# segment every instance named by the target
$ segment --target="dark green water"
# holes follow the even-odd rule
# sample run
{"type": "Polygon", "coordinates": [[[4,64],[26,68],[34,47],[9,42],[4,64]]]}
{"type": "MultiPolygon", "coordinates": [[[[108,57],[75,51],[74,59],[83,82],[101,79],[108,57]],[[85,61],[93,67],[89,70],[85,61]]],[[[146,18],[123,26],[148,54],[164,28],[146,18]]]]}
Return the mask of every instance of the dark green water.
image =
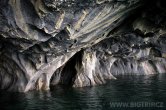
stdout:
{"type": "Polygon", "coordinates": [[[4,109],[15,110],[112,110],[116,109],[123,110],[130,109],[139,110],[146,109],[162,110],[166,109],[164,106],[166,106],[166,74],[159,74],[161,75],[145,76],[119,76],[117,80],[113,80],[104,85],[94,87],[76,88],[66,88],[58,87],[54,88],[49,92],[30,92],[23,94],[25,93],[14,93],[0,92],[0,110],[6,110],[4,109]],[[118,103],[129,104],[133,103],[136,104],[135,106],[127,105],[129,107],[116,107],[112,106],[112,102],[113,104],[118,103]],[[145,108],[145,105],[136,105],[139,103],[152,103],[152,105],[145,108]],[[135,108],[132,107],[137,107],[135,108]]]}

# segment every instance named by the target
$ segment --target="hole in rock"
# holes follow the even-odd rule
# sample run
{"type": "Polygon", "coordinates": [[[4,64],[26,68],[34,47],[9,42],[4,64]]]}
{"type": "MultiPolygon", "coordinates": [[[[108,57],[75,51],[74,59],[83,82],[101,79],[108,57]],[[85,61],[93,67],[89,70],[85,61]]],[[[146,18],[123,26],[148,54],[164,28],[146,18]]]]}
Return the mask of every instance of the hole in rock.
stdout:
{"type": "Polygon", "coordinates": [[[60,87],[65,87],[63,86],[67,87],[71,87],[74,83],[76,76],[77,72],[75,68],[76,63],[77,64],[81,65],[83,52],[82,50],[78,52],[74,55],[74,56],[70,58],[68,62],[57,70],[52,77],[51,80],[50,84],[51,88],[54,88],[55,86],[60,87]]]}

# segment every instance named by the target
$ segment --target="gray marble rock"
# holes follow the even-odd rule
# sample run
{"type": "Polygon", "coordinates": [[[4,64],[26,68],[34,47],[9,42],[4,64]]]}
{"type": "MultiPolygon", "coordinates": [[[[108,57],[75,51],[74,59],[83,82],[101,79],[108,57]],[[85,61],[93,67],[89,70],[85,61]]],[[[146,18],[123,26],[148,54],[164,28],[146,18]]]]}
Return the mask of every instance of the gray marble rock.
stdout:
{"type": "Polygon", "coordinates": [[[165,8],[163,5],[163,1],[151,1],[151,3],[147,0],[68,0],[0,0],[0,90],[26,92],[32,90],[49,90],[50,86],[63,85],[76,87],[91,86],[105,83],[107,79],[116,79],[116,75],[125,75],[129,74],[136,75],[146,75],[162,73],[166,73],[165,59],[166,55],[165,30],[165,8]]]}

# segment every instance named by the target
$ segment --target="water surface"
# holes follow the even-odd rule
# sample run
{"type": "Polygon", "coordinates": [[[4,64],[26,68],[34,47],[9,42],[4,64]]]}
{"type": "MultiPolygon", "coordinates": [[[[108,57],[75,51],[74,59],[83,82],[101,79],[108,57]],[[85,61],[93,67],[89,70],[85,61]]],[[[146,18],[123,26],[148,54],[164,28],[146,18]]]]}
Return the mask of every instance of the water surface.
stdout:
{"type": "Polygon", "coordinates": [[[108,82],[107,84],[93,87],[76,88],[56,87],[52,88],[51,91],[46,91],[44,92],[40,91],[36,91],[25,93],[14,93],[0,92],[0,110],[7,110],[5,109],[12,110],[108,110],[113,109],[111,110],[117,109],[121,110],[132,109],[138,110],[145,109],[164,110],[166,105],[166,74],[159,74],[161,75],[143,76],[118,76],[118,79],[109,81],[108,82]],[[142,102],[157,103],[162,104],[161,106],[151,107],[142,108],[141,106],[136,107],[138,108],[126,107],[115,107],[110,104],[114,103],[137,103],[142,102]]]}

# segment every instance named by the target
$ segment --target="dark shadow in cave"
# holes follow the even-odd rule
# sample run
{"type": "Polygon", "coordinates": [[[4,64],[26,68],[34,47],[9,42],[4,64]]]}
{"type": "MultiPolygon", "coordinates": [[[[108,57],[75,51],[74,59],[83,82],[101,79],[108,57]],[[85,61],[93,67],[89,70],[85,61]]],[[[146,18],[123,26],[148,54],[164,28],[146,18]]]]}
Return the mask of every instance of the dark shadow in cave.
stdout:
{"type": "Polygon", "coordinates": [[[82,56],[83,52],[82,50],[80,51],[73,56],[65,65],[62,71],[60,79],[60,84],[70,86],[72,86],[75,80],[75,75],[76,77],[77,72],[75,68],[76,63],[77,63],[81,64],[82,60],[82,56]]]}
{"type": "Polygon", "coordinates": [[[83,50],[82,50],[78,52],[72,57],[70,59],[65,65],[61,67],[56,71],[51,79],[51,83],[55,80],[58,80],[53,78],[57,78],[57,74],[59,78],[58,81],[58,83],[56,84],[51,84],[50,89],[51,87],[51,89],[55,87],[55,86],[59,86],[60,88],[60,86],[65,87],[63,86],[67,87],[71,87],[74,83],[76,76],[77,72],[75,68],[76,63],[77,64],[81,65],[82,61],[83,50]]]}

